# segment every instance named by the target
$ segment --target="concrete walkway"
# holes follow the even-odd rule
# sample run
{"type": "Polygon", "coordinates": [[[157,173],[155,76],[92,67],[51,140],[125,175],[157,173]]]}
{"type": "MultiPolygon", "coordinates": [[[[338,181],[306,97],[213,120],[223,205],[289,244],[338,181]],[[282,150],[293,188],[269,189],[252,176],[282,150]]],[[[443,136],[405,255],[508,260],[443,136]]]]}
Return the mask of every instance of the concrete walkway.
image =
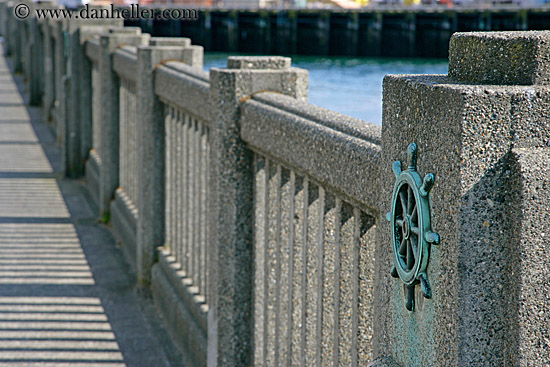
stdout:
{"type": "Polygon", "coordinates": [[[135,281],[110,231],[96,222],[78,181],[59,180],[60,153],[49,127],[41,122],[40,110],[26,107],[24,98],[20,92],[22,85],[18,77],[13,77],[4,57],[0,56],[0,367],[41,366],[107,367],[138,366],[151,367],[178,366],[181,358],[174,350],[155,316],[150,300],[135,291],[135,281]]]}

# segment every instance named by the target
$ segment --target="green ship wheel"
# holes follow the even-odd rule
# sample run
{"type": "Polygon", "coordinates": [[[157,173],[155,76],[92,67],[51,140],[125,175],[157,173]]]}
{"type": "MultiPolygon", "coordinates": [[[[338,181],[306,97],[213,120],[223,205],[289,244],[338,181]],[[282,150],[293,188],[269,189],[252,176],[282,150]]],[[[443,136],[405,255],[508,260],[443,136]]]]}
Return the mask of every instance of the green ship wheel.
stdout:
{"type": "Polygon", "coordinates": [[[439,243],[439,235],[431,230],[431,222],[429,200],[429,193],[434,184],[435,176],[431,173],[426,175],[423,180],[416,170],[417,156],[417,145],[413,143],[408,146],[408,170],[402,170],[400,161],[393,162],[392,168],[396,177],[392,198],[391,212],[388,213],[387,218],[391,225],[392,245],[394,256],[394,264],[391,270],[391,275],[396,278],[400,278],[406,288],[406,299],[405,306],[410,311],[414,311],[414,290],[416,285],[420,284],[424,297],[431,298],[431,290],[427,275],[427,269],[430,251],[430,245],[439,243]]]}

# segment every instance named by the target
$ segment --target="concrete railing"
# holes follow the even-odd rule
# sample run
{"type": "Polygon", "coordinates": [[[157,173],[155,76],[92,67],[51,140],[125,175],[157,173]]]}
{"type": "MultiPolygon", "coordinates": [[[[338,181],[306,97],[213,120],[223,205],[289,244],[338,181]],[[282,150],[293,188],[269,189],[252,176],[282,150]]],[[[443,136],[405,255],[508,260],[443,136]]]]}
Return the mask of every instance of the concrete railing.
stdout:
{"type": "MultiPolygon", "coordinates": [[[[212,229],[210,199],[213,194],[211,180],[211,137],[212,121],[208,111],[210,91],[209,75],[202,71],[202,48],[197,46],[184,47],[182,55],[186,63],[170,61],[158,66],[155,75],[153,88],[159,102],[157,109],[164,112],[164,121],[159,118],[160,130],[164,127],[165,145],[165,156],[158,157],[159,161],[164,161],[165,176],[158,179],[164,182],[165,201],[159,205],[159,210],[165,209],[165,233],[163,247],[158,250],[159,263],[153,270],[153,288],[158,299],[166,299],[168,295],[159,284],[173,284],[177,293],[187,307],[178,309],[169,302],[162,302],[164,313],[178,320],[183,320],[174,332],[187,337],[186,343],[193,351],[194,357],[199,365],[206,365],[208,330],[208,315],[211,297],[209,280],[213,269],[210,238],[212,229]]],[[[150,51],[160,61],[160,51],[150,51]]]]}
{"type": "Polygon", "coordinates": [[[255,95],[241,105],[241,136],[253,153],[255,229],[254,234],[254,363],[265,366],[317,364],[335,361],[338,365],[365,365],[372,356],[373,291],[375,234],[377,213],[378,185],[375,175],[379,168],[380,146],[380,132],[378,128],[279,94],[264,92],[255,95]]]}
{"type": "MultiPolygon", "coordinates": [[[[63,149],[65,175],[72,177],[84,176],[99,218],[110,220],[142,287],[150,287],[168,328],[194,366],[292,365],[385,366],[544,365],[549,363],[547,326],[550,322],[550,246],[545,229],[550,223],[550,149],[548,61],[550,33],[538,32],[456,34],[451,41],[449,76],[387,76],[384,82],[383,129],[307,103],[307,71],[291,67],[289,57],[229,57],[227,67],[202,71],[202,48],[183,38],[152,38],[138,29],[114,24],[43,20],[16,21],[12,16],[13,3],[0,3],[0,27],[17,70],[25,73],[35,104],[42,104],[63,149]],[[431,228],[440,234],[439,246],[432,232],[421,237],[427,266],[408,285],[390,275],[390,271],[404,253],[391,245],[420,232],[419,217],[431,219],[431,228]],[[409,166],[436,177],[432,188],[429,177],[418,184],[417,206],[425,196],[429,213],[409,208],[406,219],[393,204],[406,205],[413,199],[400,194],[392,201],[395,180],[402,172],[395,160],[405,161],[408,144],[417,143],[419,157],[409,148],[409,166]],[[385,221],[389,210],[394,228],[385,221]]],[[[418,254],[418,241],[411,251],[418,254]]]]}

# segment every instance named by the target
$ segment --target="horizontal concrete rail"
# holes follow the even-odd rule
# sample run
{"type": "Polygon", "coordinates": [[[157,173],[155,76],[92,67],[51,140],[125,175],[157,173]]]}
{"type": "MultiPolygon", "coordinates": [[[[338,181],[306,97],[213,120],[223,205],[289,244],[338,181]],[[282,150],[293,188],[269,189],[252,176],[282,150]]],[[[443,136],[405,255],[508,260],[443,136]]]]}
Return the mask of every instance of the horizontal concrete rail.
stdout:
{"type": "Polygon", "coordinates": [[[380,152],[380,127],[358,120],[278,94],[266,92],[254,95],[251,99],[242,103],[241,136],[253,149],[283,162],[342,194],[353,203],[357,203],[371,214],[376,214],[379,192],[378,179],[380,152]]]}
{"type": "Polygon", "coordinates": [[[252,98],[272,107],[279,108],[303,118],[351,136],[359,138],[368,141],[377,145],[381,145],[381,127],[352,117],[320,107],[310,104],[301,102],[283,95],[270,93],[258,93],[252,98]]]}
{"type": "MultiPolygon", "coordinates": [[[[182,63],[176,62],[169,62],[164,65],[159,66],[156,71],[155,80],[155,92],[163,102],[175,105],[188,112],[196,116],[203,116],[205,111],[205,107],[209,99],[210,91],[210,87],[208,73],[202,71],[182,63]]],[[[208,118],[203,121],[207,122],[208,118]]]]}
{"type": "Polygon", "coordinates": [[[121,46],[113,55],[113,67],[114,71],[118,74],[120,78],[135,83],[138,75],[137,68],[137,48],[134,46],[121,46]]]}

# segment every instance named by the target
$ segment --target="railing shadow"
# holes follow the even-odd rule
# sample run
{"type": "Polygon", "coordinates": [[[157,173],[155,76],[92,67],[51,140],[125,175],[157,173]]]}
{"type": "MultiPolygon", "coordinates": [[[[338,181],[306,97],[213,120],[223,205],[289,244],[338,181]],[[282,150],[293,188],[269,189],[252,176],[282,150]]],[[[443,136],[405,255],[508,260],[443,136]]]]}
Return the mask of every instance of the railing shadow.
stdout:
{"type": "MultiPolygon", "coordinates": [[[[147,321],[141,311],[135,290],[135,281],[113,237],[107,228],[97,223],[77,181],[59,180],[61,169],[61,154],[50,128],[40,122],[40,108],[29,107],[22,78],[16,75],[11,79],[16,88],[0,89],[0,323],[0,367],[35,366],[86,366],[119,367],[137,365],[168,366],[166,359],[153,351],[162,349],[151,335],[147,321]],[[4,98],[17,100],[15,92],[22,97],[20,101],[3,103],[4,98]],[[144,347],[151,346],[153,353],[144,347]]],[[[7,68],[0,59],[0,70],[7,68]]],[[[1,78],[9,73],[0,71],[1,78]]]]}

